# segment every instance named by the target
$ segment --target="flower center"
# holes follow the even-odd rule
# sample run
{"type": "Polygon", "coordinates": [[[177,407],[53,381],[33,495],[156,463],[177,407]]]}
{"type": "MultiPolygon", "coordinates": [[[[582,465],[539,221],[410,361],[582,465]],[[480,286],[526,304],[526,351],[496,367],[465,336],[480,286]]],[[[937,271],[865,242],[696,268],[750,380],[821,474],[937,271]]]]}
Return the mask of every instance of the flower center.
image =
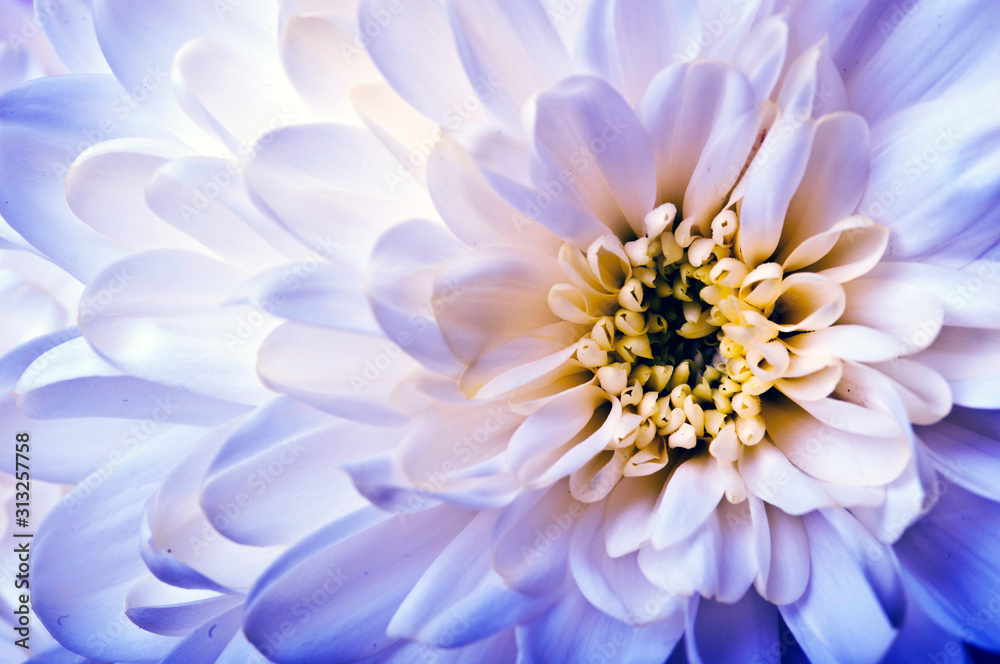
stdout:
{"type": "MultiPolygon", "coordinates": [[[[671,454],[690,455],[704,449],[722,464],[735,464],[741,445],[756,445],[765,434],[760,397],[788,370],[790,359],[786,346],[779,338],[779,326],[770,319],[782,297],[782,266],[772,262],[751,269],[734,255],[733,243],[739,224],[736,212],[727,209],[714,218],[709,228],[701,229],[694,218],[675,224],[676,208],[668,203],[648,214],[645,221],[646,236],[624,243],[611,234],[598,239],[584,253],[566,244],[559,256],[570,283],[556,284],[549,293],[550,308],[565,320],[581,325],[581,337],[576,347],[576,359],[593,372],[596,384],[624,407],[623,425],[607,448],[623,456],[625,476],[646,476],[666,467],[671,454]]],[[[726,494],[734,502],[743,501],[746,491],[737,476],[726,494]]]]}

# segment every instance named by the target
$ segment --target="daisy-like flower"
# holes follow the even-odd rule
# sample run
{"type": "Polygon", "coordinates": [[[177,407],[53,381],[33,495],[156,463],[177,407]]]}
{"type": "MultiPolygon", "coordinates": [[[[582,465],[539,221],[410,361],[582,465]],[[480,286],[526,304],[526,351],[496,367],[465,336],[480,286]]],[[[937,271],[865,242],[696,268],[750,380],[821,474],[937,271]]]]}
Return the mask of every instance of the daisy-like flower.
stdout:
{"type": "Polygon", "coordinates": [[[39,533],[34,603],[60,643],[91,658],[113,661],[230,661],[259,653],[275,661],[702,662],[964,661],[963,642],[999,651],[997,388],[996,124],[996,10],[986,1],[951,7],[888,3],[401,1],[247,3],[132,8],[115,1],[73,9],[90,21],[50,21],[46,33],[72,70],[106,73],[39,82],[7,93],[0,134],[9,238],[50,258],[85,283],[77,329],[24,346],[0,360],[16,384],[20,428],[93,422],[75,456],[40,464],[50,480],[80,482],[39,533]],[[81,100],[71,114],[45,106],[70,92],[81,100]],[[71,564],[68,559],[96,540],[107,544],[71,564]]]}
{"type": "MultiPolygon", "coordinates": [[[[245,628],[252,642],[277,661],[346,661],[376,653],[406,652],[408,641],[486,649],[498,660],[569,661],[665,661],[683,634],[688,659],[715,662],[771,657],[783,623],[811,661],[856,662],[918,657],[932,615],[942,638],[990,597],[970,578],[995,578],[986,525],[950,533],[955,513],[995,513],[995,492],[971,477],[971,466],[996,464],[990,413],[952,407],[992,407],[994,316],[994,222],[986,206],[992,184],[973,174],[990,162],[993,151],[959,138],[977,126],[972,108],[997,95],[984,74],[998,53],[986,47],[944,81],[909,77],[903,49],[916,48],[940,76],[943,32],[919,47],[911,41],[933,12],[923,5],[888,29],[892,9],[874,4],[840,13],[807,5],[772,14],[771,7],[711,8],[682,3],[593,3],[577,33],[577,64],[540,4],[453,2],[443,11],[426,5],[386,22],[393,35],[370,44],[370,56],[396,92],[433,122],[447,127],[465,97],[481,101],[485,119],[470,118],[441,139],[426,165],[426,187],[445,226],[409,221],[382,235],[368,268],[368,296],[390,345],[368,351],[349,337],[316,337],[299,361],[287,362],[302,328],[279,327],[263,350],[285,348],[260,369],[272,384],[314,404],[329,403],[341,365],[316,361],[318,347],[339,346],[360,354],[350,398],[373,414],[412,384],[428,396],[392,453],[349,467],[358,487],[381,508],[407,515],[401,524],[380,514],[365,528],[353,519],[333,524],[277,564],[251,595],[245,628]],[[334,564],[376,577],[303,620],[295,634],[275,638],[292,606],[334,564]],[[420,360],[425,372],[397,381],[395,351],[420,360]],[[431,33],[436,47],[415,57],[406,36],[431,33]],[[943,566],[941,530],[961,563],[943,566]],[[929,184],[949,172],[966,174],[946,188],[929,184]],[[409,557],[381,548],[399,541],[409,557]]],[[[980,628],[962,638],[994,649],[996,630],[980,628]]],[[[362,2],[360,25],[375,25],[384,7],[362,2]]]]}

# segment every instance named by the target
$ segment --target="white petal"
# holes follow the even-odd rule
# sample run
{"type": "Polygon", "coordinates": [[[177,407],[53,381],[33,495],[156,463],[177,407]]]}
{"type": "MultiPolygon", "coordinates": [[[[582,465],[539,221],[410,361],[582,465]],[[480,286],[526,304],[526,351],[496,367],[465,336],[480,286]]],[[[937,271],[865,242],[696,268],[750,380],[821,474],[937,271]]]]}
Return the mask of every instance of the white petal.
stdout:
{"type": "Polygon", "coordinates": [[[609,555],[616,558],[638,550],[652,535],[659,495],[662,489],[662,478],[658,475],[645,477],[627,478],[619,482],[609,496],[607,502],[605,533],[605,543],[609,555]]]}
{"type": "Polygon", "coordinates": [[[470,247],[488,244],[515,244],[538,250],[550,249],[555,254],[563,243],[548,230],[519,213],[493,190],[477,170],[470,156],[455,141],[445,140],[433,151],[428,166],[428,190],[441,217],[452,232],[470,247]]]}
{"type": "MultiPolygon", "coordinates": [[[[475,395],[479,398],[492,398],[527,385],[533,381],[571,365],[571,358],[576,351],[575,345],[579,338],[579,334],[575,327],[566,323],[556,323],[520,336],[486,352],[473,362],[463,374],[461,380],[461,388],[465,393],[475,395]]],[[[577,367],[585,372],[578,362],[577,367]]]]}
{"type": "Polygon", "coordinates": [[[822,512],[823,516],[836,533],[841,543],[855,561],[863,562],[860,566],[863,575],[882,611],[894,628],[899,628],[903,621],[908,602],[898,562],[890,545],[878,539],[861,520],[855,517],[852,512],[844,509],[827,509],[822,512]]]}
{"type": "Polygon", "coordinates": [[[429,566],[468,524],[474,515],[452,507],[441,507],[416,514],[398,515],[356,513],[321,530],[292,549],[260,579],[250,595],[244,619],[244,629],[251,642],[275,660],[311,662],[347,662],[385,650],[394,641],[384,632],[398,606],[429,566]],[[293,610],[320,589],[327,599],[300,617],[296,630],[278,643],[273,638],[293,610]]]}
{"type": "Polygon", "coordinates": [[[35,610],[49,631],[65,645],[94,659],[113,661],[137,657],[160,660],[178,640],[144,632],[125,617],[125,599],[128,589],[150,573],[140,556],[136,538],[143,516],[143,505],[173,465],[196,439],[188,435],[137,447],[104,481],[96,481],[94,490],[83,484],[65,498],[48,516],[32,545],[32,599],[35,610]],[[97,548],[90,545],[94,541],[104,542],[104,546],[97,548]],[[116,637],[110,638],[108,630],[114,630],[116,637]],[[66,560],[74,560],[73,566],[66,566],[66,560]]]}
{"type": "Polygon", "coordinates": [[[456,482],[465,479],[474,479],[507,471],[504,455],[512,434],[523,420],[503,402],[455,405],[435,403],[411,422],[396,452],[400,467],[414,485],[422,491],[445,492],[456,482]]]}
{"type": "Polygon", "coordinates": [[[673,545],[687,538],[713,514],[725,491],[724,483],[715,459],[706,454],[681,463],[665,483],[656,507],[656,513],[651,540],[654,546],[659,549],[673,545]]]}
{"type": "Polygon", "coordinates": [[[374,249],[368,273],[367,287],[372,310],[388,337],[405,348],[410,355],[435,372],[448,375],[457,375],[462,367],[449,348],[439,328],[432,302],[436,269],[439,263],[456,255],[463,247],[438,225],[429,222],[411,221],[394,227],[379,240],[374,249]]]}
{"type": "Polygon", "coordinates": [[[811,570],[809,585],[804,595],[794,603],[779,607],[783,618],[810,659],[817,662],[878,661],[892,643],[896,633],[864,576],[863,563],[856,560],[842,542],[840,536],[819,513],[803,517],[809,539],[811,570]]]}
{"type": "Polygon", "coordinates": [[[771,17],[754,27],[741,46],[734,60],[747,76],[753,87],[757,102],[761,103],[769,99],[782,71],[788,50],[789,30],[787,19],[781,15],[771,17]]]}
{"type": "Polygon", "coordinates": [[[568,482],[562,481],[545,490],[523,492],[502,514],[493,533],[493,566],[511,588],[519,592],[532,595],[544,595],[559,589],[566,582],[568,571],[568,554],[573,528],[586,509],[585,505],[573,499],[568,489],[568,482]]]}
{"type": "Polygon", "coordinates": [[[911,359],[933,370],[947,381],[989,378],[1000,373],[1000,330],[949,326],[944,326],[932,345],[911,359]]]}
{"type": "Polygon", "coordinates": [[[815,125],[811,120],[800,121],[781,116],[772,127],[736,190],[745,191],[740,206],[740,227],[738,245],[743,260],[753,266],[764,262],[777,248],[789,204],[804,175],[812,148],[815,125]]]}
{"type": "Polygon", "coordinates": [[[426,186],[427,160],[437,144],[445,139],[443,131],[439,126],[416,111],[394,90],[382,81],[355,86],[351,91],[350,100],[355,113],[374,136],[399,163],[391,172],[387,171],[383,177],[391,192],[402,183],[412,183],[421,188],[426,186]]]}
{"type": "Polygon", "coordinates": [[[898,338],[876,329],[860,325],[839,324],[831,327],[790,337],[786,342],[790,350],[805,357],[819,359],[823,358],[851,360],[863,362],[875,362],[894,359],[904,354],[908,350],[898,338]]]}
{"type": "Polygon", "coordinates": [[[516,628],[519,648],[518,661],[524,664],[575,664],[588,661],[596,655],[608,664],[662,664],[669,656],[680,635],[681,630],[659,625],[636,628],[618,621],[590,605],[577,591],[566,595],[550,609],[533,620],[516,628]]]}
{"type": "Polygon", "coordinates": [[[460,106],[465,99],[477,98],[463,71],[449,26],[445,8],[433,0],[417,0],[405,6],[386,0],[361,0],[358,21],[370,39],[367,45],[371,58],[393,88],[415,108],[436,123],[445,125],[456,104],[460,106]]]}
{"type": "MultiPolygon", "coordinates": [[[[209,519],[209,514],[216,517],[220,528],[242,518],[247,501],[231,493],[226,494],[223,503],[206,510],[202,506],[202,479],[206,474],[216,453],[223,446],[233,426],[214,430],[199,441],[198,453],[189,454],[173,467],[146,508],[148,528],[143,546],[144,558],[154,572],[160,571],[150,561],[149,552],[165,553],[177,567],[186,567],[181,573],[194,580],[193,586],[202,588],[205,581],[210,581],[215,588],[229,588],[247,591],[257,578],[285,549],[281,546],[244,546],[224,537],[209,519]]],[[[168,583],[174,579],[164,578],[168,583]]]]}
{"type": "Polygon", "coordinates": [[[894,361],[871,365],[891,381],[891,385],[902,400],[910,420],[913,424],[924,425],[934,424],[945,417],[952,409],[952,397],[947,382],[935,371],[916,361],[901,358],[894,361]]]}
{"type": "Polygon", "coordinates": [[[18,407],[30,418],[48,419],[104,417],[149,420],[157,424],[176,423],[207,426],[219,424],[247,411],[244,405],[203,396],[182,388],[168,386],[126,375],[100,358],[83,338],[76,338],[53,348],[48,356],[43,355],[26,368],[15,388],[18,395],[18,407]]]}
{"type": "Polygon", "coordinates": [[[229,301],[233,304],[250,304],[259,310],[290,320],[328,328],[345,329],[377,335],[381,330],[370,309],[363,283],[365,277],[355,270],[340,264],[313,259],[300,263],[285,264],[259,274],[241,287],[240,291],[229,301]]]}
{"type": "Polygon", "coordinates": [[[190,149],[173,142],[133,139],[119,139],[101,143],[87,150],[78,157],[66,178],[66,199],[71,209],[80,219],[130,252],[156,248],[171,248],[197,251],[202,250],[201,246],[154,214],[147,204],[144,195],[146,185],[158,168],[170,160],[191,155],[190,149]]]}
{"type": "MultiPolygon", "coordinates": [[[[980,95],[947,98],[909,107],[872,130],[872,168],[867,190],[858,208],[862,214],[889,227],[893,232],[890,245],[891,260],[928,262],[945,267],[961,267],[996,245],[1000,235],[997,212],[998,185],[992,175],[1000,165],[997,117],[979,112],[997,94],[984,91],[980,95]],[[944,215],[951,221],[945,225],[932,223],[944,215]]],[[[922,79],[920,75],[902,77],[907,80],[922,79]]]]}
{"type": "Polygon", "coordinates": [[[223,664],[224,660],[219,658],[241,632],[242,604],[221,614],[215,615],[192,631],[162,660],[160,664],[223,664]]]}
{"type": "Polygon", "coordinates": [[[709,221],[718,211],[741,171],[757,133],[756,123],[733,136],[733,128],[741,129],[744,117],[754,118],[754,92],[746,78],[739,71],[718,62],[706,62],[667,68],[652,80],[638,108],[639,115],[650,134],[657,161],[657,200],[672,202],[683,209],[685,217],[697,216],[700,223],[709,221]],[[724,142],[728,159],[723,162],[711,158],[715,150],[721,149],[724,142]]]}
{"type": "Polygon", "coordinates": [[[242,544],[260,546],[294,542],[321,526],[363,506],[364,501],[339,466],[360,456],[373,455],[396,444],[398,431],[341,421],[289,399],[280,399],[257,412],[228,436],[205,476],[200,503],[214,527],[229,539],[242,544]],[[294,505],[298,515],[292,520],[287,515],[294,505]]]}
{"type": "Polygon", "coordinates": [[[276,321],[249,307],[224,307],[224,303],[238,286],[240,275],[229,266],[199,254],[170,250],[156,250],[131,256],[111,266],[90,283],[81,301],[80,328],[95,351],[117,368],[133,376],[225,400],[251,404],[261,403],[269,394],[257,378],[254,369],[258,346],[276,321]]]}
{"type": "Polygon", "coordinates": [[[350,123],[354,115],[348,97],[350,90],[358,85],[378,79],[378,72],[368,55],[346,32],[326,15],[296,14],[289,19],[282,36],[282,58],[289,81],[308,104],[313,112],[330,121],[350,123]]]}
{"type": "Polygon", "coordinates": [[[800,407],[782,398],[768,401],[762,410],[768,433],[775,444],[796,466],[816,478],[824,481],[859,486],[878,486],[889,482],[899,476],[910,459],[910,444],[902,432],[892,437],[877,437],[853,433],[822,423],[800,407]]]}
{"type": "Polygon", "coordinates": [[[755,496],[749,496],[750,507],[757,546],[758,573],[755,582],[756,590],[767,600],[776,604],[786,604],[797,600],[805,590],[808,583],[810,567],[808,538],[800,517],[790,515],[780,508],[762,502],[755,496]]]}
{"type": "Polygon", "coordinates": [[[455,355],[467,364],[503,342],[559,321],[548,307],[548,291],[552,285],[563,280],[553,257],[514,250],[509,247],[487,247],[462,254],[448,262],[437,273],[432,306],[444,336],[455,355]]]}
{"type": "MultiPolygon", "coordinates": [[[[241,50],[214,39],[196,38],[185,44],[174,57],[172,81],[178,102],[191,118],[208,134],[216,136],[234,158],[242,158],[251,153],[258,140],[270,131],[298,123],[306,123],[317,120],[291,86],[277,62],[265,60],[250,54],[261,52],[241,50]],[[241,72],[254,71],[252,79],[241,78],[241,72]]],[[[273,47],[263,53],[274,53],[273,47]]]]}
{"type": "Polygon", "coordinates": [[[748,490],[765,501],[792,515],[802,515],[824,506],[836,506],[879,505],[885,500],[885,491],[880,487],[868,487],[833,484],[820,481],[800,470],[773,444],[766,438],[754,446],[743,449],[738,465],[742,477],[746,483],[748,490]]]}
{"type": "Polygon", "coordinates": [[[803,272],[790,275],[781,282],[772,318],[780,331],[787,332],[825,329],[840,319],[847,305],[847,298],[843,288],[832,279],[808,272],[803,272]]]}
{"type": "Polygon", "coordinates": [[[522,595],[508,588],[491,565],[489,538],[497,516],[497,511],[481,512],[448,546],[427,569],[399,606],[387,628],[387,633],[393,637],[410,639],[441,647],[463,647],[530,619],[555,599],[522,595]]]}
{"type": "Polygon", "coordinates": [[[639,552],[638,563],[646,577],[656,585],[673,594],[691,595],[696,593],[728,603],[736,602],[750,587],[757,572],[750,513],[746,501],[736,506],[722,500],[712,513],[689,538],[662,550],[657,550],[651,545],[644,546],[639,552]]]}
{"type": "Polygon", "coordinates": [[[914,455],[904,472],[885,487],[885,501],[880,505],[856,507],[851,508],[851,513],[865,528],[882,542],[894,543],[904,532],[906,528],[924,515],[936,502],[938,482],[933,461],[923,445],[917,443],[914,447],[914,455]]]}
{"type": "MultiPolygon", "coordinates": [[[[420,513],[444,503],[435,494],[419,490],[413,486],[400,467],[393,449],[385,452],[353,461],[344,465],[344,470],[350,475],[355,487],[369,502],[380,510],[404,516],[420,513]]],[[[390,431],[398,437],[403,435],[402,427],[390,431]]]]}
{"type": "Polygon", "coordinates": [[[825,37],[829,40],[832,52],[839,55],[838,50],[858,15],[867,6],[863,0],[848,2],[841,0],[818,0],[813,2],[796,5],[791,11],[792,22],[800,39],[803,44],[815,44],[825,37]]]}
{"type": "MultiPolygon", "coordinates": [[[[943,321],[944,325],[977,328],[1000,329],[1000,273],[1000,266],[994,260],[973,261],[965,270],[956,270],[915,263],[893,262],[882,262],[869,273],[872,278],[906,282],[936,297],[943,309],[943,321]]],[[[924,332],[934,331],[932,327],[924,332]]]]}
{"type": "Polygon", "coordinates": [[[804,238],[830,229],[834,223],[852,214],[860,201],[868,179],[870,155],[868,126],[860,115],[843,112],[824,116],[817,123],[809,162],[798,189],[789,204],[787,222],[783,233],[791,245],[796,245],[804,238]]]}
{"type": "Polygon", "coordinates": [[[656,202],[654,157],[649,137],[629,105],[616,91],[599,78],[573,76],[538,97],[534,131],[534,145],[538,160],[531,176],[539,192],[547,188],[551,198],[559,198],[588,211],[620,236],[630,229],[641,236],[643,219],[656,202]]]}
{"type": "Polygon", "coordinates": [[[811,264],[817,273],[842,283],[856,278],[869,272],[883,256],[889,241],[889,230],[863,217],[852,216],[836,222],[829,230],[807,238],[798,244],[789,243],[783,253],[790,252],[781,263],[786,273],[811,264]]]}
{"type": "Polygon", "coordinates": [[[898,339],[901,345],[901,354],[911,354],[929,345],[939,332],[944,316],[940,302],[935,296],[919,286],[904,282],[878,279],[861,278],[843,284],[847,297],[847,307],[837,324],[864,325],[886,333],[898,339]]]}
{"type": "Polygon", "coordinates": [[[66,0],[52,5],[46,5],[43,11],[38,12],[36,16],[49,43],[63,64],[73,73],[111,73],[99,46],[94,30],[91,3],[86,0],[66,0]]]}
{"type": "Polygon", "coordinates": [[[590,384],[569,391],[547,403],[526,419],[511,438],[507,453],[511,469],[522,483],[532,488],[544,487],[580,468],[610,442],[621,413],[621,403],[615,398],[608,407],[609,396],[601,389],[590,384]]]}
{"type": "Polygon", "coordinates": [[[977,1],[950,6],[946,12],[918,4],[904,8],[891,5],[869,5],[857,20],[838,53],[838,60],[853,103],[875,125],[899,110],[912,107],[920,101],[983,89],[994,83],[993,66],[1000,54],[994,41],[989,38],[993,7],[989,2],[977,1]],[[922,65],[914,68],[914,62],[922,65]]]}
{"type": "Polygon", "coordinates": [[[618,620],[634,625],[656,624],[657,629],[681,631],[683,600],[651,584],[643,575],[637,563],[637,553],[615,558],[608,557],[602,534],[604,504],[590,505],[574,529],[570,552],[570,567],[580,592],[596,607],[618,620]]]}
{"type": "Polygon", "coordinates": [[[145,186],[146,203],[159,217],[207,247],[225,261],[252,271],[294,260],[309,262],[328,254],[330,249],[319,245],[309,247],[265,215],[249,198],[242,167],[239,163],[223,159],[199,156],[172,160],[162,165],[145,186]]]}
{"type": "Polygon", "coordinates": [[[538,224],[562,240],[574,243],[578,248],[585,249],[597,238],[607,233],[609,227],[581,207],[582,203],[569,194],[563,182],[557,181],[539,191],[531,176],[531,158],[530,151],[524,140],[502,132],[472,131],[469,143],[469,151],[478,169],[489,184],[518,213],[511,221],[519,228],[525,225],[538,224]]]}
{"type": "Polygon", "coordinates": [[[290,322],[282,325],[269,335],[260,348],[257,366],[261,379],[274,389],[335,415],[364,422],[393,424],[405,421],[405,406],[389,398],[403,379],[416,369],[417,365],[399,345],[382,336],[341,330],[332,330],[290,322]]]}
{"type": "MultiPolygon", "coordinates": [[[[101,49],[111,69],[123,86],[139,104],[156,112],[175,133],[189,143],[210,149],[211,144],[179,107],[171,85],[171,69],[174,57],[184,44],[197,37],[208,35],[228,45],[259,53],[275,53],[276,36],[272,29],[277,26],[267,6],[246,6],[239,11],[221,11],[216,7],[186,0],[165,5],[152,2],[136,3],[118,0],[94,4],[94,26],[101,49]]],[[[128,107],[135,103],[128,99],[128,107]]]]}
{"type": "Polygon", "coordinates": [[[591,65],[607,79],[613,81],[625,97],[634,104],[641,98],[652,78],[662,69],[681,60],[693,59],[697,55],[698,45],[692,37],[701,27],[698,4],[691,0],[682,0],[669,6],[653,1],[630,2],[621,0],[605,3],[592,3],[598,7],[606,3],[608,17],[598,24],[596,14],[593,19],[594,32],[586,42],[585,54],[591,65]],[[603,29],[596,30],[597,24],[603,29]]]}
{"type": "Polygon", "coordinates": [[[542,5],[536,0],[527,0],[516,3],[505,3],[498,0],[451,0],[449,5],[456,44],[469,80],[477,87],[479,98],[498,120],[514,130],[520,127],[522,107],[530,97],[548,88],[571,72],[569,57],[542,5]]]}
{"type": "Polygon", "coordinates": [[[63,177],[79,154],[98,140],[141,136],[165,140],[173,138],[147,113],[138,108],[106,131],[99,130],[102,120],[108,121],[108,113],[121,103],[122,110],[130,111],[121,101],[122,88],[111,76],[71,76],[43,78],[5,93],[0,108],[0,138],[5,147],[0,157],[0,167],[6,175],[5,186],[20,192],[18,196],[0,196],[0,214],[11,228],[54,262],[86,284],[111,262],[121,256],[121,250],[77,219],[66,203],[63,177]],[[75,100],[72,108],[53,108],[42,114],[33,111],[53,98],[71,98],[75,100]],[[86,134],[96,129],[95,139],[86,134]],[[47,219],[45,224],[36,223],[41,218],[47,219]]]}
{"type": "Polygon", "coordinates": [[[937,469],[944,477],[970,491],[989,499],[1000,502],[1000,492],[994,479],[1000,466],[1000,450],[996,442],[1000,432],[996,422],[996,411],[973,410],[959,407],[954,409],[948,419],[919,431],[920,438],[926,445],[937,469]]]}
{"type": "Polygon", "coordinates": [[[288,127],[269,134],[267,143],[256,147],[255,158],[247,165],[246,176],[252,199],[275,220],[311,246],[324,247],[351,265],[363,266],[379,234],[393,223],[429,212],[426,196],[412,180],[403,180],[395,175],[401,165],[374,137],[359,128],[327,124],[288,127]],[[344,154],[352,155],[351,159],[343,159],[344,154]]]}

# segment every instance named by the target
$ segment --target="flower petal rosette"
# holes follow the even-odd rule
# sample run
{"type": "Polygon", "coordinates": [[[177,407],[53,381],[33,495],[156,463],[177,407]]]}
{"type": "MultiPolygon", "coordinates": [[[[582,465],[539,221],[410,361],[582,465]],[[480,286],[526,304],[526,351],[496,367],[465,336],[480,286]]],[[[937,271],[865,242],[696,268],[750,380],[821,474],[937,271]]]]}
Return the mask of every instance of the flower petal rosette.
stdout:
{"type": "MultiPolygon", "coordinates": [[[[685,2],[638,8],[634,3],[593,3],[575,32],[534,3],[454,2],[399,12],[369,46],[372,59],[397,94],[444,130],[420,172],[437,214],[388,229],[374,247],[367,274],[368,295],[384,341],[331,331],[296,350],[291,326],[273,334],[292,364],[260,363],[268,383],[346,418],[410,418],[394,451],[348,466],[358,490],[387,513],[354,514],[320,531],[281,558],[250,595],[245,628],[249,639],[276,662],[397,661],[413,641],[468,657],[471,644],[514,642],[523,661],[576,661],[607,649],[609,661],[666,661],[680,638],[693,661],[744,661],[769,650],[785,624],[813,661],[901,661],[921,647],[943,652],[952,638],[996,650],[995,633],[965,619],[984,605],[1000,571],[987,558],[995,452],[996,265],[990,254],[998,239],[987,172],[997,151],[995,122],[969,110],[997,97],[984,72],[997,51],[977,45],[963,75],[939,80],[905,68],[902,52],[940,13],[920,4],[884,38],[879,31],[891,12],[875,4],[846,11],[801,6],[780,14],[758,5],[730,14],[715,36],[684,31],[685,2]],[[280,620],[336,564],[358,581],[279,641],[280,620]],[[319,341],[359,355],[346,374],[309,362],[319,341]],[[382,395],[391,412],[337,406],[365,394],[382,395]],[[411,56],[406,34],[432,35],[433,49],[411,56]],[[966,565],[944,567],[941,538],[966,565]],[[663,50],[648,49],[647,33],[656,35],[663,50]],[[467,83],[442,74],[462,68],[467,83]]],[[[389,148],[399,154],[398,137],[421,121],[401,113],[368,121],[389,148]]],[[[953,58],[943,35],[969,17],[954,14],[919,47],[928,58],[953,58]]],[[[373,25],[389,6],[363,1],[359,24],[373,25]]],[[[282,187],[250,177],[251,191],[279,197],[282,187]]],[[[326,154],[299,141],[298,164],[326,154]]],[[[713,13],[691,5],[687,17],[709,26],[713,13]]],[[[405,169],[381,174],[391,190],[410,174],[405,169]]]]}
{"type": "Polygon", "coordinates": [[[994,600],[997,439],[996,120],[982,111],[997,101],[995,7],[985,0],[956,6],[808,3],[433,1],[135,3],[51,4],[42,28],[73,74],[17,88],[3,96],[0,159],[4,242],[40,253],[85,284],[76,327],[28,341],[0,360],[13,393],[3,408],[58,444],[38,463],[44,478],[78,484],[38,533],[35,608],[61,644],[92,659],[120,661],[370,661],[627,662],[776,660],[775,644],[817,662],[907,661],[929,652],[951,657],[958,641],[1000,650],[992,624],[974,618],[994,600]],[[50,101],[75,98],[71,112],[50,101]]]}

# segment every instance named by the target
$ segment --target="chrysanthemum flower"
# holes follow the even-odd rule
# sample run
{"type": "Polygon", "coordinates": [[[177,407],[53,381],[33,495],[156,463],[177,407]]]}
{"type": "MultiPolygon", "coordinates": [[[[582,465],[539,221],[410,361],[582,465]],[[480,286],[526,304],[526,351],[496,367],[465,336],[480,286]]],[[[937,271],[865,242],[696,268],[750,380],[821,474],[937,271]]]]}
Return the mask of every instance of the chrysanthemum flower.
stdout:
{"type": "Polygon", "coordinates": [[[182,4],[152,18],[111,2],[94,9],[95,33],[49,31],[60,52],[111,70],[129,94],[111,128],[86,135],[122,90],[108,78],[82,77],[21,89],[8,96],[3,171],[24,195],[0,208],[23,239],[87,283],[79,334],[18,382],[19,406],[34,417],[140,417],[132,396],[183,400],[152,444],[134,445],[96,489],[81,483],[42,534],[38,610],[57,638],[82,654],[121,661],[245,656],[250,646],[277,662],[416,661],[564,662],[771,661],[804,656],[815,662],[963,661],[962,642],[1000,650],[997,547],[997,342],[1000,338],[995,167],[1000,131],[989,112],[998,98],[996,9],[985,1],[950,7],[872,3],[434,1],[282,4],[279,60],[272,14],[228,1],[208,10],[182,4]],[[86,582],[73,585],[65,558],[85,540],[114,541],[113,569],[89,555],[86,582]],[[82,118],[31,112],[31,103],[71,89],[86,101],[82,118]],[[85,525],[67,536],[76,509],[85,525]],[[54,159],[59,178],[41,179],[54,159]]]}

